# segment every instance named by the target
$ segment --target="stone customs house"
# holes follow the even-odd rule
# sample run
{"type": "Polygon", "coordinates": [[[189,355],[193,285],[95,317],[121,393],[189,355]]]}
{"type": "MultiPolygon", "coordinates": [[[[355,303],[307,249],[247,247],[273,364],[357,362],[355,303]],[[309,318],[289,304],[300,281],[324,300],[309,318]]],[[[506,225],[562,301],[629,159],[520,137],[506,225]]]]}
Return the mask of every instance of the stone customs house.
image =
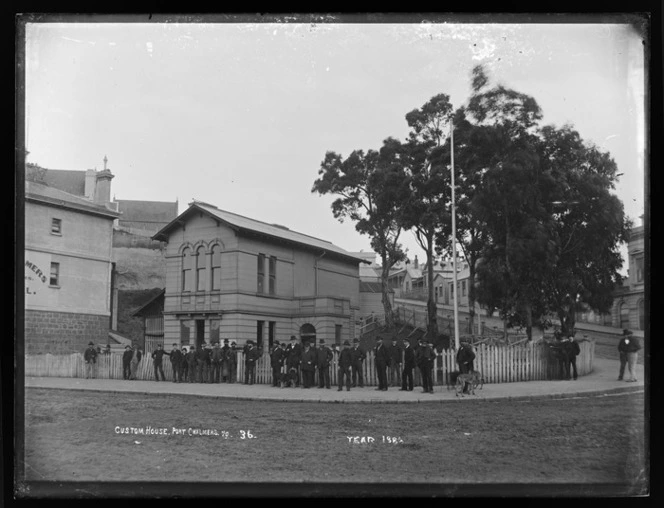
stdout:
{"type": "Polygon", "coordinates": [[[292,231],[283,226],[265,223],[222,210],[210,204],[194,201],[184,212],[154,235],[153,239],[166,242],[167,271],[164,307],[164,343],[168,348],[173,343],[198,345],[225,339],[234,340],[240,345],[251,339],[266,350],[275,340],[284,341],[294,335],[301,339],[325,339],[327,344],[340,343],[355,336],[355,321],[359,306],[359,265],[363,259],[326,241],[292,231]]]}

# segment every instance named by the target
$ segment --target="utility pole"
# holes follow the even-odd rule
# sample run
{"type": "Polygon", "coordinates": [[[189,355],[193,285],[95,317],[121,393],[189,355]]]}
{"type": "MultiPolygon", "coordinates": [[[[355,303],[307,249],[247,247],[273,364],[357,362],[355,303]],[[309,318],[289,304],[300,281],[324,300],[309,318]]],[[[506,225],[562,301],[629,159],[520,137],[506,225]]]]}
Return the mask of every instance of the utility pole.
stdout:
{"type": "Polygon", "coordinates": [[[450,115],[450,134],[451,156],[451,197],[452,219],[452,244],[453,266],[453,301],[454,319],[455,349],[458,350],[460,346],[459,339],[458,299],[457,290],[457,269],[456,260],[457,256],[456,249],[456,221],[455,198],[455,179],[454,156],[454,144],[453,131],[454,133],[453,117],[450,115]]]}

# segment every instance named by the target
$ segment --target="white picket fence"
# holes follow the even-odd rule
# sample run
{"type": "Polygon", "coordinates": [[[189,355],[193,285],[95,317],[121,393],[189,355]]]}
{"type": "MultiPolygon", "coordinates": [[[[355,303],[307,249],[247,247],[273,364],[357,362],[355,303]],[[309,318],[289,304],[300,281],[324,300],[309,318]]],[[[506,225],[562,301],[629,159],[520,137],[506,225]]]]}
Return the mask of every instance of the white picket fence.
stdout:
{"type": "MultiPolygon", "coordinates": [[[[474,347],[476,356],[473,366],[482,373],[486,383],[501,383],[538,380],[558,379],[560,375],[560,365],[543,342],[520,346],[489,345],[481,344],[474,347]]],[[[85,377],[85,364],[81,352],[67,355],[25,355],[25,375],[44,377],[85,377]]],[[[101,379],[123,379],[121,354],[98,355],[95,371],[95,377],[101,379]]],[[[436,357],[434,369],[434,384],[447,384],[450,378],[449,373],[458,370],[455,359],[456,350],[444,350],[436,357]]],[[[579,342],[581,351],[576,361],[578,374],[582,376],[592,372],[595,340],[583,340],[579,342]]],[[[256,384],[272,384],[272,372],[269,354],[264,353],[256,364],[256,384]]],[[[364,382],[366,386],[378,386],[373,352],[368,350],[363,367],[364,382]]],[[[137,380],[154,380],[154,370],[151,355],[144,355],[138,366],[137,380]]],[[[237,351],[238,361],[235,382],[243,382],[245,369],[242,352],[237,351]]],[[[163,362],[163,369],[167,380],[173,380],[173,374],[170,362],[166,356],[163,362]]],[[[330,368],[330,378],[333,385],[337,384],[338,377],[336,357],[330,368]]],[[[414,374],[416,385],[420,385],[420,372],[416,367],[414,374]]],[[[316,372],[316,383],[318,383],[318,372],[316,372]]]]}

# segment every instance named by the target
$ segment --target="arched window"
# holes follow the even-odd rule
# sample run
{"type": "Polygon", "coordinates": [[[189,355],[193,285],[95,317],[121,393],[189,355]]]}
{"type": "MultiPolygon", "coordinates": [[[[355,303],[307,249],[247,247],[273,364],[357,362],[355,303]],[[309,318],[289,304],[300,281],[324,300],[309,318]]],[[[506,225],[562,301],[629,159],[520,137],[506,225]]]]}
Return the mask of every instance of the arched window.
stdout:
{"type": "Polygon", "coordinates": [[[212,249],[211,270],[211,290],[213,291],[221,289],[221,247],[218,245],[214,245],[212,249]]]}
{"type": "Polygon", "coordinates": [[[645,326],[644,325],[645,316],[644,309],[644,301],[642,298],[638,303],[638,308],[639,326],[639,330],[644,330],[645,326]]]}
{"type": "Polygon", "coordinates": [[[629,309],[626,303],[622,303],[620,307],[620,328],[621,328],[625,329],[630,327],[629,310],[629,309]]]}
{"type": "Polygon", "coordinates": [[[191,285],[192,281],[192,256],[190,248],[185,248],[182,253],[182,291],[191,291],[192,289],[191,285]]]}
{"type": "Polygon", "coordinates": [[[196,262],[196,285],[197,291],[205,291],[206,287],[205,274],[206,262],[205,249],[202,245],[197,249],[196,262]]]}

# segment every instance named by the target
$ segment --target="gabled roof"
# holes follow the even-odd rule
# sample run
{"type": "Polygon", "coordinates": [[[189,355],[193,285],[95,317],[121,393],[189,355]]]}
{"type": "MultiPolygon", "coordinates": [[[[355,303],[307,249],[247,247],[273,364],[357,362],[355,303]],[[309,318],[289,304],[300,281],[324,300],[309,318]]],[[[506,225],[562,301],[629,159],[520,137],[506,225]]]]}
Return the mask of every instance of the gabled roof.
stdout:
{"type": "Polygon", "coordinates": [[[178,214],[178,202],[147,201],[133,200],[116,200],[114,202],[118,203],[118,209],[122,214],[121,221],[132,222],[143,222],[168,223],[176,218],[178,214]]]}
{"type": "Polygon", "coordinates": [[[120,216],[120,214],[101,205],[86,199],[49,186],[41,183],[25,180],[25,192],[26,200],[40,202],[63,208],[67,208],[91,214],[98,215],[114,219],[120,216]]]}
{"type": "Polygon", "coordinates": [[[219,209],[211,204],[196,201],[190,204],[189,208],[151,237],[160,241],[167,241],[169,232],[185,220],[188,215],[197,210],[203,212],[226,225],[241,234],[258,236],[272,240],[285,242],[307,248],[320,250],[357,263],[366,262],[364,259],[333,244],[331,242],[293,231],[283,226],[275,224],[270,224],[219,209]]]}

